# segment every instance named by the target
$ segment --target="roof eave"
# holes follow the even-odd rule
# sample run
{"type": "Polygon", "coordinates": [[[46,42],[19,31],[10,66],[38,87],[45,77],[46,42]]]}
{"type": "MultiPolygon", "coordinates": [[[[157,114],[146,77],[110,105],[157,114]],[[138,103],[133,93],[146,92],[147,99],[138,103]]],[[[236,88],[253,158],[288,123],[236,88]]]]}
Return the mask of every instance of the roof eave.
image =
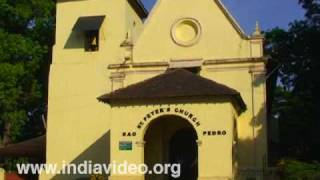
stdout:
{"type": "MultiPolygon", "coordinates": [[[[230,98],[230,100],[234,106],[236,110],[239,115],[243,113],[243,112],[247,110],[247,107],[240,94],[236,94],[234,95],[215,95],[217,96],[212,95],[209,97],[226,97],[226,96],[230,98]]],[[[113,98],[111,94],[107,94],[97,98],[99,101],[110,105],[119,102],[127,101],[125,102],[131,101],[142,100],[147,101],[151,99],[157,99],[155,98],[142,98],[144,97],[138,98],[113,98]]],[[[182,96],[179,96],[175,97],[164,97],[162,98],[168,99],[185,98],[182,96]]],[[[198,96],[186,96],[189,97],[200,97],[198,96]]],[[[207,95],[206,97],[208,97],[207,95]]]]}
{"type": "Polygon", "coordinates": [[[226,17],[230,22],[232,25],[243,39],[249,40],[250,39],[249,37],[244,31],[235,19],[224,5],[220,0],[215,0],[217,4],[223,12],[226,17]]]}
{"type": "Polygon", "coordinates": [[[134,8],[141,19],[143,19],[147,18],[148,14],[148,11],[147,10],[141,1],[142,0],[127,0],[130,5],[134,8]]]}
{"type": "Polygon", "coordinates": [[[233,98],[233,102],[236,110],[238,114],[239,115],[246,111],[247,110],[247,106],[242,98],[240,94],[236,95],[235,95],[231,98],[233,98]]]}

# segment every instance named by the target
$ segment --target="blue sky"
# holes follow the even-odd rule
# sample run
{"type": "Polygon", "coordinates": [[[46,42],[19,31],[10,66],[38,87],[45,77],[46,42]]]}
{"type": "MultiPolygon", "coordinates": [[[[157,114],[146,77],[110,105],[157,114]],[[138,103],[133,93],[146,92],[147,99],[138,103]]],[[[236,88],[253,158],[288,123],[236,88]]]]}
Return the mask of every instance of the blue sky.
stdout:
{"type": "MultiPolygon", "coordinates": [[[[298,0],[222,0],[222,1],[231,13],[239,23],[246,33],[250,34],[253,30],[256,22],[258,20],[263,30],[271,29],[275,27],[288,28],[288,24],[293,21],[297,19],[303,19],[304,12],[298,3],[298,0]]],[[[151,9],[156,0],[141,0],[149,10],[151,9]]]]}

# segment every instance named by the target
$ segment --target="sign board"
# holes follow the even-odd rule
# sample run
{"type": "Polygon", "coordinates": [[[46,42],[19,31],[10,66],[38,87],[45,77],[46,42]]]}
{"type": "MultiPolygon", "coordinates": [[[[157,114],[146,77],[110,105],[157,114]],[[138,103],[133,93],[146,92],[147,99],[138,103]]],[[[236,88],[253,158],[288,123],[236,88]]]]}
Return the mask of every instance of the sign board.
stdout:
{"type": "Polygon", "coordinates": [[[122,151],[132,151],[133,147],[132,149],[132,142],[130,141],[120,141],[119,144],[119,150],[122,151]]]}

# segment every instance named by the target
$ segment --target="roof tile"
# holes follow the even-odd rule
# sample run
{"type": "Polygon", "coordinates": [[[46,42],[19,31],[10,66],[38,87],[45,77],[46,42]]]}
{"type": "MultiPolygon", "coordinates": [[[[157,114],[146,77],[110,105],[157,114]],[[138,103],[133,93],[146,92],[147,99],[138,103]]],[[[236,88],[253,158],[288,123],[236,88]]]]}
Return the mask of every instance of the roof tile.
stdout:
{"type": "Polygon", "coordinates": [[[241,109],[245,109],[246,106],[239,92],[231,88],[200,76],[183,69],[178,69],[174,70],[171,70],[157,76],[129,86],[112,92],[104,95],[98,98],[101,102],[110,103],[113,101],[125,100],[144,99],[144,100],[149,99],[174,98],[189,97],[214,97],[223,96],[230,97],[234,98],[237,103],[241,109]]]}

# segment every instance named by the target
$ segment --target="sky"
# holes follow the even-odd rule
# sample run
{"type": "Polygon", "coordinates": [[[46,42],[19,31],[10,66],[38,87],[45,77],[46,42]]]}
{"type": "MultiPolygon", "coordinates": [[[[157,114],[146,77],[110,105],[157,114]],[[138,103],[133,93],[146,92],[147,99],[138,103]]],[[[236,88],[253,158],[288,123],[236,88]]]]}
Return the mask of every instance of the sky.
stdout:
{"type": "MultiPolygon", "coordinates": [[[[298,19],[303,19],[304,15],[304,11],[298,3],[298,0],[221,0],[230,12],[247,34],[251,34],[253,32],[256,22],[258,21],[262,29],[265,30],[271,29],[277,27],[287,29],[290,22],[298,19]]],[[[156,0],[141,0],[149,11],[152,7],[156,0]]]]}

